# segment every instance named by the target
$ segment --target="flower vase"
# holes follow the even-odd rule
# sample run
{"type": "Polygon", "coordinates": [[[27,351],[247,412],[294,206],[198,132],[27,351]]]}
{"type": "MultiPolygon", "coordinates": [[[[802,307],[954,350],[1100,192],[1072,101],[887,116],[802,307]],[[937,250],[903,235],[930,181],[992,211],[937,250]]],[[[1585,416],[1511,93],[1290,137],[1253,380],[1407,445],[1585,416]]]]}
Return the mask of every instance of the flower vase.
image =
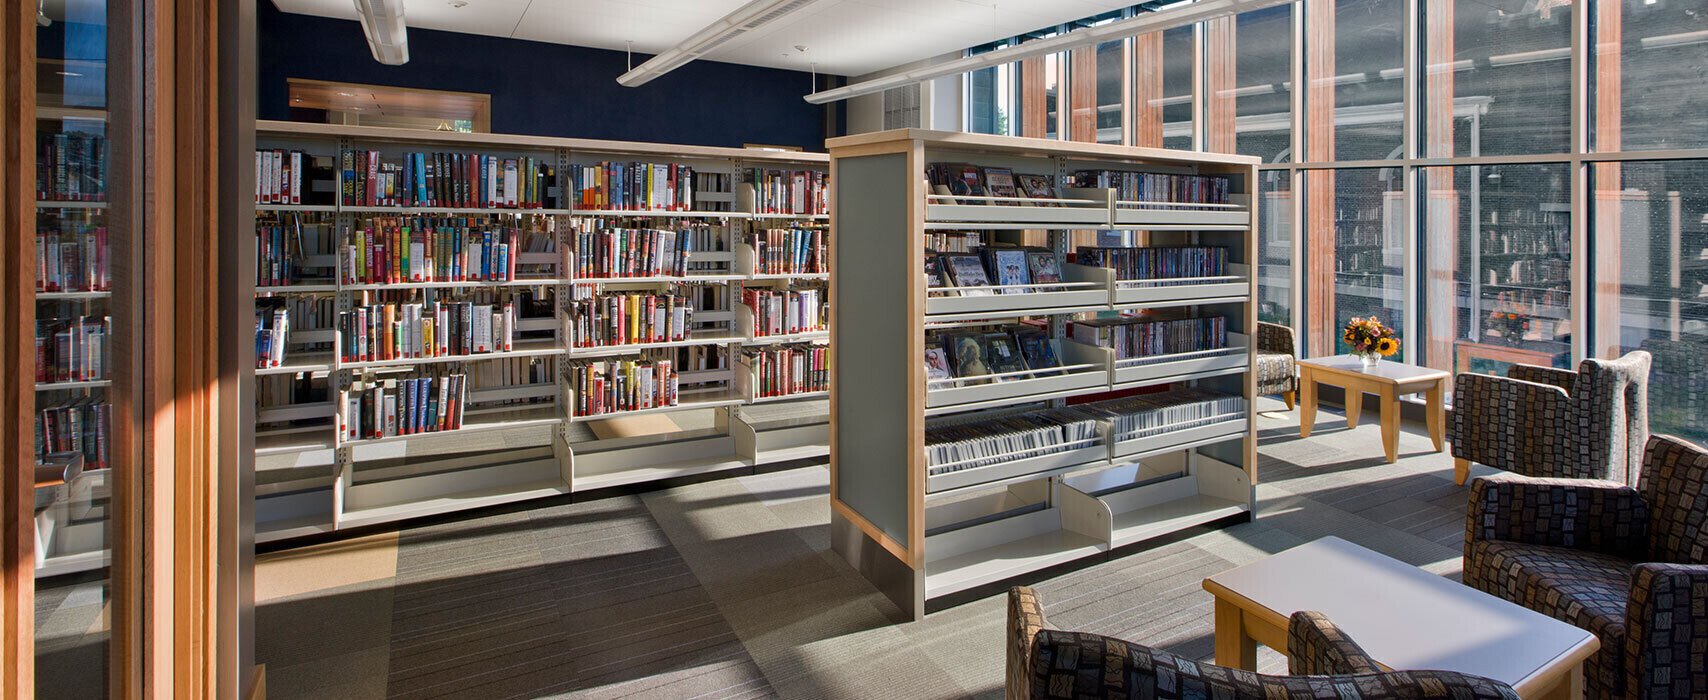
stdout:
{"type": "Polygon", "coordinates": [[[1365,372],[1370,372],[1376,369],[1380,360],[1379,355],[1372,353],[1368,354],[1358,354],[1361,364],[1361,370],[1365,372]]]}

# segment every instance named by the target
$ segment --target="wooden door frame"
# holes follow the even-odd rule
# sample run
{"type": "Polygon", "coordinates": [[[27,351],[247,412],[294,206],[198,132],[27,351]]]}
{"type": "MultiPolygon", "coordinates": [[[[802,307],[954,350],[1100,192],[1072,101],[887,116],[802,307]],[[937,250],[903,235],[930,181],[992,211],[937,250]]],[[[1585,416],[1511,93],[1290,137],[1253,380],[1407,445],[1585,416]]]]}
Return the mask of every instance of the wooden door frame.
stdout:
{"type": "MultiPolygon", "coordinates": [[[[117,698],[254,697],[252,659],[252,530],[238,525],[249,513],[242,486],[245,437],[236,407],[249,395],[244,378],[243,304],[233,302],[244,244],[223,245],[219,230],[240,231],[254,211],[243,194],[254,182],[245,151],[253,138],[254,0],[133,0],[108,6],[108,218],[113,295],[111,452],[114,460],[108,541],[111,547],[108,695],[117,698]]],[[[0,213],[5,225],[0,311],[6,342],[0,346],[0,421],[9,428],[0,437],[0,534],[0,700],[34,698],[34,560],[33,503],[35,135],[36,9],[30,3],[9,3],[0,27],[4,138],[0,136],[0,213]]]]}

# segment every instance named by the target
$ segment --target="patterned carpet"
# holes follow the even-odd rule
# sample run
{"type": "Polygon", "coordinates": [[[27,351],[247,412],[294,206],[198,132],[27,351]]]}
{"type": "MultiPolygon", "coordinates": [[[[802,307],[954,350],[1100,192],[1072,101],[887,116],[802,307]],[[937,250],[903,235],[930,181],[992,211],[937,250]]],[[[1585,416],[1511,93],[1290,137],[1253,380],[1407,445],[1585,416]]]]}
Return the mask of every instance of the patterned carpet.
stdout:
{"type": "MultiPolygon", "coordinates": [[[[894,624],[895,608],[828,550],[827,470],[815,467],[697,484],[648,494],[488,515],[268,555],[257,566],[257,647],[272,698],[706,697],[875,698],[1001,697],[1003,600],[993,597],[935,613],[918,623],[894,624]]],[[[1451,484],[1452,459],[1433,452],[1420,427],[1407,425],[1398,465],[1384,463],[1374,420],[1349,432],[1341,415],[1323,411],[1312,439],[1297,438],[1297,411],[1261,415],[1259,519],[1038,583],[1052,625],[1122,636],[1207,661],[1212,655],[1209,596],[1199,586],[1203,577],[1309,540],[1334,534],[1445,576],[1458,576],[1466,490],[1451,484]]],[[[1259,661],[1266,671],[1285,670],[1281,655],[1263,649],[1259,661]]]]}

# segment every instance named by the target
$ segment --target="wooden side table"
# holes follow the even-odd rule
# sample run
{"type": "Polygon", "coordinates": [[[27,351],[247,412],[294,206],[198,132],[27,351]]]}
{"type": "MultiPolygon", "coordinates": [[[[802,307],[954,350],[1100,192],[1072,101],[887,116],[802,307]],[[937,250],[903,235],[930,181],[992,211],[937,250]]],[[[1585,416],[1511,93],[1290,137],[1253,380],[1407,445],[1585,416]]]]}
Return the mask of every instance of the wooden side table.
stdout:
{"type": "Polygon", "coordinates": [[[1601,645],[1593,634],[1552,618],[1335,537],[1326,537],[1204,579],[1201,586],[1213,595],[1215,664],[1255,671],[1257,643],[1286,653],[1290,614],[1303,610],[1321,612],[1383,667],[1392,670],[1448,670],[1489,678],[1511,685],[1521,698],[1580,698],[1583,691],[1583,664],[1601,645]]]}
{"type": "Polygon", "coordinates": [[[1351,355],[1340,355],[1330,357],[1299,360],[1300,380],[1300,436],[1309,438],[1317,409],[1319,383],[1339,387],[1347,391],[1346,410],[1348,426],[1355,429],[1360,419],[1363,393],[1375,394],[1381,398],[1381,436],[1388,463],[1397,462],[1400,406],[1398,402],[1401,395],[1424,392],[1426,399],[1426,423],[1436,451],[1443,452],[1445,432],[1444,397],[1452,373],[1388,361],[1379,362],[1375,368],[1365,372],[1358,357],[1351,355]]]}

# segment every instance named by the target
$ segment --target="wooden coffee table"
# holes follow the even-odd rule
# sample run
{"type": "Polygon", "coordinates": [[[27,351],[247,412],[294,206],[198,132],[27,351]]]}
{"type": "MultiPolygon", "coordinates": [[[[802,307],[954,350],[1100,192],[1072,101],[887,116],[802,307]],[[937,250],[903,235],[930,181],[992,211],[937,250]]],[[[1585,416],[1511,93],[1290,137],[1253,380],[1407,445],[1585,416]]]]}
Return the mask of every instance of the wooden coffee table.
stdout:
{"type": "Polygon", "coordinates": [[[1290,614],[1303,610],[1320,611],[1384,667],[1393,670],[1445,670],[1477,675],[1509,684],[1524,698],[1581,698],[1584,660],[1600,648],[1598,639],[1587,631],[1334,537],[1327,537],[1204,579],[1202,586],[1213,595],[1216,664],[1256,671],[1256,643],[1286,652],[1290,614]]]}
{"type": "Polygon", "coordinates": [[[1381,435],[1387,461],[1392,464],[1398,458],[1399,396],[1424,392],[1426,399],[1426,423],[1436,451],[1443,452],[1445,426],[1443,397],[1452,375],[1448,372],[1388,361],[1379,362],[1374,369],[1365,372],[1357,356],[1341,355],[1332,357],[1299,360],[1300,380],[1300,436],[1309,438],[1317,409],[1317,384],[1339,386],[1346,391],[1346,415],[1349,428],[1357,428],[1362,408],[1362,393],[1377,394],[1381,400],[1381,435]]]}

